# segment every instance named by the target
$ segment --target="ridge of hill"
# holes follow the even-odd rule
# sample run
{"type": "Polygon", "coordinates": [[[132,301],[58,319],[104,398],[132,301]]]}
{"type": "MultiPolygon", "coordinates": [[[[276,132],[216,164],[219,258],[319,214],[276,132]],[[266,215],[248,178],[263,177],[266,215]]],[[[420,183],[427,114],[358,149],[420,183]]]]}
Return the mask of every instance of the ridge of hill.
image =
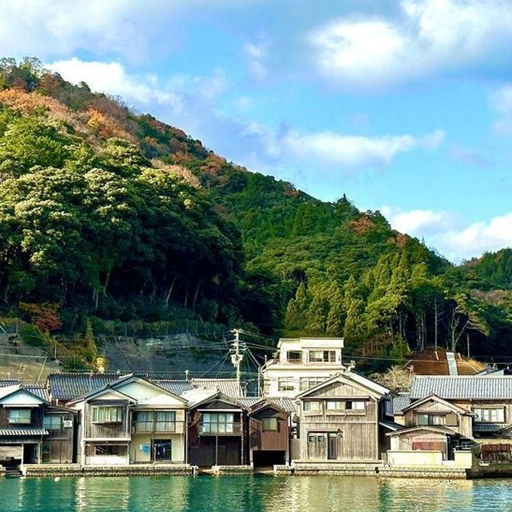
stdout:
{"type": "Polygon", "coordinates": [[[37,323],[53,308],[55,333],[85,333],[87,318],[158,321],[184,316],[229,326],[242,325],[266,335],[317,335],[344,336],[348,353],[378,364],[403,360],[410,350],[421,350],[433,344],[453,351],[469,347],[472,354],[488,358],[512,357],[512,323],[511,266],[503,263],[499,275],[493,271],[493,262],[505,257],[497,255],[456,267],[418,240],[393,230],[380,212],[361,211],[345,196],[334,202],[321,202],[284,181],[252,172],[215,154],[199,141],[149,115],[132,113],[119,99],[91,91],[85,82],[75,86],[43,68],[37,59],[30,58],[18,63],[12,59],[0,59],[0,230],[1,252],[0,289],[7,310],[37,323]]]}

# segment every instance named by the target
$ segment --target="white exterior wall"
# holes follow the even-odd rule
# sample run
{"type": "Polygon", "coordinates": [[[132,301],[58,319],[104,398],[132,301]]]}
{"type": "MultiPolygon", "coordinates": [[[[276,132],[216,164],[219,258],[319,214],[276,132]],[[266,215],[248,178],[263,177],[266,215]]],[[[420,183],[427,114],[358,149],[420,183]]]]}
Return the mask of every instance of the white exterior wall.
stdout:
{"type": "Polygon", "coordinates": [[[293,398],[305,389],[300,389],[300,378],[306,378],[327,380],[334,375],[345,370],[342,360],[343,338],[300,338],[298,339],[281,339],[278,344],[278,353],[276,358],[268,362],[262,369],[263,386],[264,386],[263,394],[267,396],[280,396],[293,398]],[[335,351],[334,361],[317,362],[309,362],[309,355],[310,351],[335,351]],[[291,362],[287,359],[290,351],[295,352],[301,352],[302,356],[301,361],[291,362]],[[279,379],[288,379],[289,386],[294,388],[285,390],[279,388],[279,379]]]}
{"type": "Polygon", "coordinates": [[[156,434],[137,434],[132,436],[132,439],[130,445],[130,462],[135,463],[150,463],[152,456],[151,451],[152,439],[167,439],[172,442],[171,463],[181,464],[185,463],[185,455],[184,436],[178,435],[167,436],[156,434]],[[142,447],[149,446],[150,450],[149,452],[142,447]]]}

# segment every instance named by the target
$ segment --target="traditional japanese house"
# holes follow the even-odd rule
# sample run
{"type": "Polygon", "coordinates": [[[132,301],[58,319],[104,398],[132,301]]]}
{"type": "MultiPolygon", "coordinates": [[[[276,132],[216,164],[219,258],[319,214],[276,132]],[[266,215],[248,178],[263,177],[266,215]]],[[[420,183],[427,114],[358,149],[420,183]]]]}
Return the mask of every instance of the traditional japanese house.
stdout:
{"type": "Polygon", "coordinates": [[[69,402],[83,397],[102,389],[111,384],[114,384],[120,380],[130,376],[136,375],[140,377],[145,377],[145,375],[130,374],[124,373],[96,373],[92,372],[74,373],[57,373],[49,374],[46,383],[50,400],[54,405],[65,405],[69,402]]]}
{"type": "Polygon", "coordinates": [[[214,390],[203,390],[197,389],[182,394],[189,402],[189,433],[188,437],[189,455],[189,464],[201,467],[209,467],[221,465],[246,465],[248,460],[246,441],[246,410],[235,399],[227,397],[218,391],[214,390]]]}
{"type": "Polygon", "coordinates": [[[156,462],[179,463],[186,463],[186,400],[144,379],[134,376],[128,376],[82,398],[69,402],[68,406],[78,411],[80,416],[78,451],[78,461],[84,465],[120,465],[132,463],[152,463],[156,462]]]}
{"type": "Polygon", "coordinates": [[[69,463],[73,461],[73,448],[74,416],[71,411],[51,405],[45,396],[45,389],[33,387],[28,389],[19,384],[0,388],[0,464],[9,467],[16,467],[23,464],[58,463],[69,463]]]}
{"type": "Polygon", "coordinates": [[[314,462],[331,461],[380,461],[387,448],[383,431],[390,422],[385,420],[391,419],[391,406],[388,389],[352,371],[348,371],[336,375],[330,379],[298,395],[299,436],[300,442],[300,461],[314,462]]]}
{"type": "Polygon", "coordinates": [[[248,425],[249,459],[250,464],[256,467],[269,466],[277,464],[287,464],[290,460],[290,451],[291,417],[290,412],[272,402],[270,399],[263,399],[250,406],[248,410],[248,425]]]}
{"type": "MultiPolygon", "coordinates": [[[[512,376],[490,374],[469,376],[416,376],[412,382],[410,396],[411,404],[402,410],[406,429],[390,433],[392,449],[391,458],[404,460],[407,450],[425,452],[423,459],[431,453],[439,461],[456,458],[458,449],[468,449],[478,444],[484,461],[498,459],[512,461],[512,376]]],[[[417,454],[411,454],[410,457],[420,458],[417,454]]]]}
{"type": "MultiPolygon", "coordinates": [[[[462,446],[471,444],[473,419],[475,415],[466,409],[442,399],[433,394],[425,398],[416,401],[402,409],[404,424],[403,428],[387,434],[391,439],[390,449],[388,453],[389,463],[398,459],[398,452],[403,452],[419,450],[440,453],[440,460],[454,460],[454,450],[462,446]]],[[[399,460],[407,460],[402,453],[399,460]]],[[[431,460],[435,459],[437,455],[432,455],[431,460]]]]}

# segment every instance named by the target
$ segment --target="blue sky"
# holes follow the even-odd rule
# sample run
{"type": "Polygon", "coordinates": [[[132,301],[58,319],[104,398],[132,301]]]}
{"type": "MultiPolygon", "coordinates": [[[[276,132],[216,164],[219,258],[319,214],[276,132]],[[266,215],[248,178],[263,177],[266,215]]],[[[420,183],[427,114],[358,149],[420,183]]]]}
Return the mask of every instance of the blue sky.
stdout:
{"type": "Polygon", "coordinates": [[[0,5],[0,46],[2,56],[34,56],[72,82],[86,81],[92,89],[119,95],[138,112],[147,112],[183,130],[219,154],[252,170],[284,179],[319,199],[333,201],[345,194],[359,209],[381,210],[395,228],[425,240],[426,244],[455,262],[512,245],[512,60],[512,4],[507,0],[183,0],[1,0],[0,5]]]}

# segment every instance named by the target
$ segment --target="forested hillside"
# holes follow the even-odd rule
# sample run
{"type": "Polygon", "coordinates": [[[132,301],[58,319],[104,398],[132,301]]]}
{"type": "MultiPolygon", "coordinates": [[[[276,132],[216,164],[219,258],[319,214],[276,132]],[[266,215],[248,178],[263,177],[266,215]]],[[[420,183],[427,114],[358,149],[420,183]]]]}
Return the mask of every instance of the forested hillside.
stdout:
{"type": "Polygon", "coordinates": [[[55,332],[84,331],[88,318],[156,321],[185,316],[232,326],[242,325],[266,335],[318,335],[345,336],[348,355],[395,361],[410,351],[435,346],[503,360],[512,357],[512,257],[508,249],[456,267],[415,239],[393,230],[380,212],[362,212],[345,196],[332,203],[318,201],[285,182],[251,172],[220,157],[183,132],[146,115],[134,114],[118,100],[90,91],[85,83],[75,86],[44,70],[36,59],[0,60],[0,289],[4,313],[34,321],[34,311],[53,311],[55,332]]]}

